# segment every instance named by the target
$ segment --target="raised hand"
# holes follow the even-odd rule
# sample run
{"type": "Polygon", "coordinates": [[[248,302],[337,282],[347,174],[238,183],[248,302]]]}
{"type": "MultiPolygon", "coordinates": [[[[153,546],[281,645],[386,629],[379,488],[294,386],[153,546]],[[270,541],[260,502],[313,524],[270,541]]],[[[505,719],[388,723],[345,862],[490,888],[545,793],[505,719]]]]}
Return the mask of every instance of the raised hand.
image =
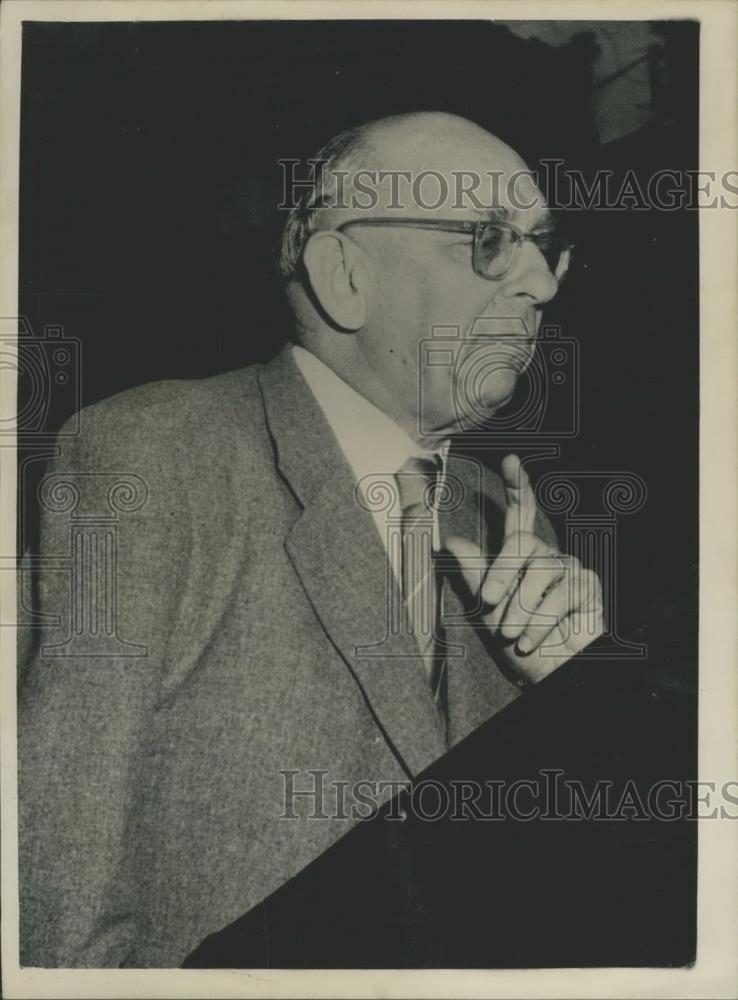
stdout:
{"type": "Polygon", "coordinates": [[[517,456],[509,455],[502,461],[502,474],[505,487],[506,507],[503,545],[497,556],[490,561],[474,543],[459,537],[449,538],[445,547],[456,558],[469,588],[482,607],[481,618],[497,641],[502,655],[521,676],[531,682],[539,681],[588,645],[604,632],[601,583],[595,573],[582,567],[579,560],[561,553],[535,534],[537,506],[530,480],[517,456]]]}

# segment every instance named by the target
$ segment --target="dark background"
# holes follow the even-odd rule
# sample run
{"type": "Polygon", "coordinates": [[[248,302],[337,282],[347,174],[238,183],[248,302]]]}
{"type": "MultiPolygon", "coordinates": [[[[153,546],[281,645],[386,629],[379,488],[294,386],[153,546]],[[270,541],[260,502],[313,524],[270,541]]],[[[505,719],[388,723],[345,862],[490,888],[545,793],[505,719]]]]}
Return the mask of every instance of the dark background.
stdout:
{"type": "MultiPolygon", "coordinates": [[[[622,175],[631,168],[644,183],[656,168],[680,170],[697,167],[698,25],[687,21],[652,24],[653,47],[645,56],[651,91],[644,124],[613,142],[601,144],[594,106],[604,84],[596,78],[598,36],[584,31],[559,46],[512,32],[508,24],[484,22],[355,22],[25,23],[21,134],[20,309],[37,339],[51,323],[82,344],[79,395],[53,387],[43,429],[56,430],[73,409],[151,379],[203,377],[271,357],[290,331],[271,257],[281,223],[279,158],[308,158],[336,131],[365,120],[406,110],[441,109],[467,116],[507,141],[534,166],[543,156],[590,175],[600,166],[622,175]]],[[[643,638],[644,623],[658,622],[655,640],[672,645],[674,683],[692,690],[696,640],[698,365],[698,248],[696,212],[567,210],[565,221],[577,244],[575,267],[545,316],[581,345],[581,429],[578,438],[562,441],[560,458],[535,466],[539,476],[548,469],[631,470],[647,483],[647,505],[618,526],[618,630],[628,638],[643,638]]],[[[21,544],[33,539],[32,485],[41,463],[31,462],[23,476],[21,544]]],[[[21,461],[33,456],[36,438],[22,440],[21,461]]],[[[31,389],[21,370],[21,404],[31,389]]]]}

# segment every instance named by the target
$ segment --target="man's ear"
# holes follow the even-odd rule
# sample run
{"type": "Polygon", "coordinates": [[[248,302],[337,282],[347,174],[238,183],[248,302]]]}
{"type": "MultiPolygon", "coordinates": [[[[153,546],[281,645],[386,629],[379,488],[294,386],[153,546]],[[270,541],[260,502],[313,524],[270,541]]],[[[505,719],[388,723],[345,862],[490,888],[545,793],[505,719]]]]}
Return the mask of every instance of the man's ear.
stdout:
{"type": "Polygon", "coordinates": [[[339,328],[349,331],[358,331],[365,325],[367,312],[367,293],[369,277],[363,254],[359,247],[341,234],[334,231],[320,231],[311,235],[305,248],[303,260],[313,293],[328,318],[339,328]]]}

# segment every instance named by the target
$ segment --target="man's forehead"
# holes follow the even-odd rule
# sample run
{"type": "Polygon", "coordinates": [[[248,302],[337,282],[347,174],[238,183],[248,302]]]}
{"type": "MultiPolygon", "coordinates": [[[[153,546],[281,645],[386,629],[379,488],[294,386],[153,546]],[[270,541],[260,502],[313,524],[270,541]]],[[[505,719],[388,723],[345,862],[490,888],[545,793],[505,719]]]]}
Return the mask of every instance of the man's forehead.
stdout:
{"type": "Polygon", "coordinates": [[[376,123],[369,131],[360,156],[333,186],[348,195],[336,200],[335,207],[368,216],[412,216],[474,220],[508,220],[526,230],[546,223],[549,217],[544,196],[537,187],[535,178],[521,157],[506,143],[472,123],[458,117],[441,114],[420,114],[376,123]]]}
{"type": "Polygon", "coordinates": [[[493,170],[484,172],[468,170],[444,172],[428,167],[415,172],[408,171],[401,177],[396,177],[391,196],[387,187],[387,177],[380,178],[380,197],[376,200],[375,211],[393,214],[415,214],[483,221],[507,221],[526,228],[550,223],[552,217],[545,198],[527,168],[515,174],[502,174],[493,170]]]}
{"type": "MultiPolygon", "coordinates": [[[[505,142],[474,123],[453,115],[437,113],[405,116],[378,122],[369,131],[361,158],[362,166],[377,169],[382,176],[394,175],[398,186],[411,179],[412,191],[417,193],[421,185],[430,192],[433,182],[448,189],[453,201],[466,200],[471,211],[481,203],[486,207],[504,207],[513,212],[519,207],[515,196],[518,191],[527,202],[531,202],[531,190],[537,189],[523,158],[505,142]]],[[[426,199],[422,196],[418,200],[422,208],[426,199]]]]}

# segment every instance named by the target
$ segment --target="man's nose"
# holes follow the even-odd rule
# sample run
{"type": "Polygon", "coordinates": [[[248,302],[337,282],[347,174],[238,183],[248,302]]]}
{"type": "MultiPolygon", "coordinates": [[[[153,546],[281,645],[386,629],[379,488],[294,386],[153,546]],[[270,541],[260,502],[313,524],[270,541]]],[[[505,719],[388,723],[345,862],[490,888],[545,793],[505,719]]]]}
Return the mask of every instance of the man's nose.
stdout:
{"type": "Polygon", "coordinates": [[[526,240],[521,247],[514,267],[503,280],[503,292],[509,297],[526,296],[533,304],[542,305],[551,300],[558,291],[558,283],[548,266],[547,262],[540,250],[532,241],[526,240]]]}

